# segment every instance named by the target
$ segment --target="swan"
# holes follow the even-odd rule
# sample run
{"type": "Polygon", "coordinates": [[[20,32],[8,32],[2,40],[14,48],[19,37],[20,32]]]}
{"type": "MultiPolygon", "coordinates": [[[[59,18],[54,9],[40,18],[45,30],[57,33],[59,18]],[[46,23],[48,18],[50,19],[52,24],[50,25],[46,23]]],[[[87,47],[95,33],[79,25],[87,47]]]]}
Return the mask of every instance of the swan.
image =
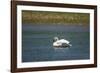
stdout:
{"type": "Polygon", "coordinates": [[[56,47],[71,47],[72,46],[68,40],[64,39],[59,39],[58,37],[54,37],[54,39],[53,46],[56,47]]]}

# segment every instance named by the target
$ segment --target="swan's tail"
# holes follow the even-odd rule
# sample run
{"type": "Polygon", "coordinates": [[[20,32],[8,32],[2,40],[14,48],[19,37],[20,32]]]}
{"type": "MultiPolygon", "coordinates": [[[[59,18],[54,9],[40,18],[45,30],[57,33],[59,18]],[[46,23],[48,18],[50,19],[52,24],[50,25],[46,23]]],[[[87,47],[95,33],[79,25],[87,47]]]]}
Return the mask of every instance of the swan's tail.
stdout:
{"type": "Polygon", "coordinates": [[[69,44],[70,48],[72,45],[73,44],[69,44]]]}

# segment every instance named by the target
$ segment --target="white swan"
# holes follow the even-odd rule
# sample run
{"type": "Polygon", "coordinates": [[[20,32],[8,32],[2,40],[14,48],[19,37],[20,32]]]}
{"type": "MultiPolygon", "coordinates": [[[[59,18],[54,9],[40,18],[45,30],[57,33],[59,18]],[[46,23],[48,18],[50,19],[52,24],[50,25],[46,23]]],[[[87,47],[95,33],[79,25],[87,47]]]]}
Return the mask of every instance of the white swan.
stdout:
{"type": "Polygon", "coordinates": [[[54,37],[54,38],[53,46],[56,47],[68,47],[72,46],[68,40],[62,39],[58,39],[58,37],[54,37]]]}

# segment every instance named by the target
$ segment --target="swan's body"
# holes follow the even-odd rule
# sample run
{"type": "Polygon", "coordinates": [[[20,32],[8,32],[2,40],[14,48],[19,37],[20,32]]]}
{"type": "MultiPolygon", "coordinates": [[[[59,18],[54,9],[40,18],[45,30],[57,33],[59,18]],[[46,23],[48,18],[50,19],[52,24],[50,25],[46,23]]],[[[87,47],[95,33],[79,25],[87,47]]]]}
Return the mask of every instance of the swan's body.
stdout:
{"type": "Polygon", "coordinates": [[[55,37],[54,39],[53,46],[56,47],[68,47],[72,46],[68,40],[64,39],[58,39],[58,37],[55,37]]]}

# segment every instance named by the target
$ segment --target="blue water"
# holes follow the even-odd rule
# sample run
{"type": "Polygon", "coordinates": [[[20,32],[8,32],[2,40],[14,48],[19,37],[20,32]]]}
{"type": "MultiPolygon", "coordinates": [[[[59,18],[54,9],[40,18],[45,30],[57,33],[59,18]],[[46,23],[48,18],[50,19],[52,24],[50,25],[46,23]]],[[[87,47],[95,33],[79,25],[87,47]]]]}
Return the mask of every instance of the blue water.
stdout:
{"type": "Polygon", "coordinates": [[[90,54],[89,50],[90,52],[89,46],[90,48],[89,42],[90,44],[89,35],[89,27],[79,25],[77,26],[69,25],[71,26],[67,25],[52,25],[48,24],[44,25],[44,24],[39,25],[38,23],[38,25],[30,24],[23,24],[22,27],[22,62],[31,62],[48,61],[52,61],[69,60],[76,60],[89,59],[90,57],[89,53],[90,54]],[[56,48],[52,46],[53,42],[53,38],[56,36],[60,38],[64,38],[68,40],[69,40],[72,45],[71,47],[67,48],[56,48]]]}

